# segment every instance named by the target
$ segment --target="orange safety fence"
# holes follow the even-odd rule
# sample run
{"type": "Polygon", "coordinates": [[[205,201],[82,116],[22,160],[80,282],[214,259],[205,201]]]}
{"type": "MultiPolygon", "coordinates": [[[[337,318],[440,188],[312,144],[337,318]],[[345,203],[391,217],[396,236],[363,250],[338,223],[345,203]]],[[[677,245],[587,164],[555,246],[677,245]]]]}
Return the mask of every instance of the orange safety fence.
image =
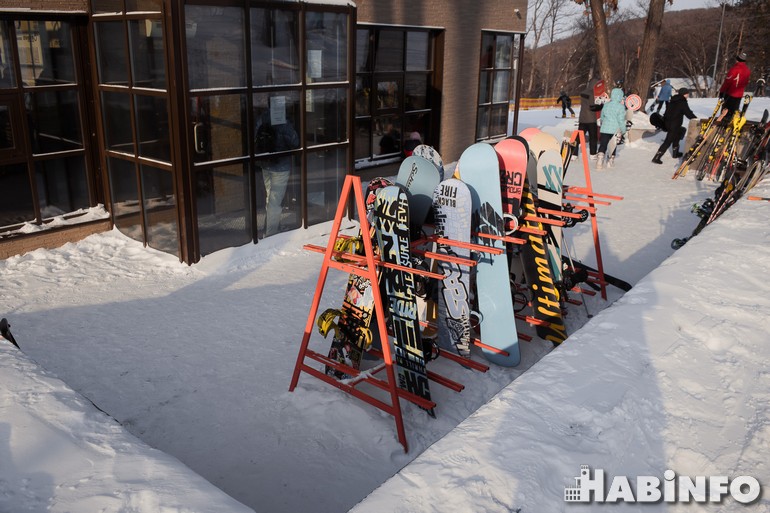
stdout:
{"type": "MultiPolygon", "coordinates": [[[[519,104],[519,110],[527,110],[541,108],[560,108],[561,104],[557,101],[559,97],[546,97],[542,98],[521,98],[519,104]]],[[[580,96],[570,96],[574,110],[574,106],[579,106],[580,100],[580,96]]]]}

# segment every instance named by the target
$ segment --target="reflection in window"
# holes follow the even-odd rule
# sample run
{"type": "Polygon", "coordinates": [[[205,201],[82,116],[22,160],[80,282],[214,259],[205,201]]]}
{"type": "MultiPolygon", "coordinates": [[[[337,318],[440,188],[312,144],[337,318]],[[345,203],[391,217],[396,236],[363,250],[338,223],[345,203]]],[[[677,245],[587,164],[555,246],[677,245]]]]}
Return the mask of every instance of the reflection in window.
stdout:
{"type": "Polygon", "coordinates": [[[89,207],[89,196],[87,188],[85,161],[83,156],[58,158],[36,162],[36,184],[42,218],[46,219],[89,207]]]}
{"type": "Polygon", "coordinates": [[[141,165],[141,175],[147,243],[151,247],[172,254],[177,254],[178,238],[177,207],[173,184],[173,175],[170,171],[146,165],[141,165]]]}
{"type": "Polygon", "coordinates": [[[32,192],[26,166],[22,164],[15,165],[0,165],[0,228],[35,220],[32,192]]]}
{"type": "Polygon", "coordinates": [[[369,30],[357,30],[356,37],[357,37],[356,50],[356,72],[365,72],[372,71],[371,57],[370,50],[371,34],[369,30]]]}
{"type": "Polygon", "coordinates": [[[142,19],[144,20],[129,20],[129,31],[131,50],[132,77],[134,87],[165,89],[166,85],[163,40],[162,20],[142,19]]]}
{"type": "Polygon", "coordinates": [[[128,69],[124,25],[122,21],[94,22],[94,28],[96,36],[97,66],[100,84],[128,85],[128,69]]]}
{"type": "Polygon", "coordinates": [[[118,13],[122,12],[123,8],[123,0],[91,0],[91,4],[93,13],[96,14],[110,13],[111,14],[118,13]]]}
{"type": "Polygon", "coordinates": [[[381,30],[377,39],[376,56],[376,71],[403,71],[404,67],[403,52],[404,54],[404,35],[403,31],[397,30],[381,30]]]}
{"type": "Polygon", "coordinates": [[[31,146],[34,154],[39,154],[78,149],[83,147],[77,94],[76,90],[30,92],[26,93],[31,146]]]}
{"type": "Polygon", "coordinates": [[[8,22],[0,21],[0,88],[9,88],[15,86],[14,67],[14,62],[12,58],[9,35],[8,22]]]}
{"type": "Polygon", "coordinates": [[[401,119],[396,116],[388,116],[375,118],[374,125],[374,138],[378,141],[377,146],[374,150],[376,155],[388,155],[399,154],[401,150],[402,134],[401,119]]]}
{"type": "Polygon", "coordinates": [[[346,108],[347,96],[347,90],[343,88],[333,89],[316,89],[308,91],[306,97],[306,139],[308,146],[313,145],[344,142],[347,138],[346,108]]]}
{"type": "Polygon", "coordinates": [[[163,97],[135,95],[136,108],[136,119],[138,143],[138,155],[170,163],[170,145],[169,126],[167,110],[167,99],[163,97]]]}
{"type": "Polygon", "coordinates": [[[406,75],[405,90],[405,109],[409,111],[427,109],[428,105],[427,101],[429,81],[429,76],[426,74],[413,74],[406,75]]]}
{"type": "Polygon", "coordinates": [[[195,194],[200,250],[202,256],[227,247],[235,247],[248,243],[252,238],[248,180],[244,163],[195,171],[195,194]]]}
{"type": "Polygon", "coordinates": [[[306,66],[308,82],[334,82],[347,80],[347,24],[348,16],[342,13],[320,12],[307,12],[306,17],[307,59],[306,66]]]}
{"type": "Polygon", "coordinates": [[[299,91],[281,91],[273,93],[259,93],[253,95],[254,114],[255,124],[254,130],[255,138],[255,150],[256,154],[283,152],[298,149],[300,145],[300,139],[298,129],[300,122],[299,91]]]}
{"type": "Polygon", "coordinates": [[[377,109],[381,110],[390,109],[394,109],[399,107],[399,99],[400,95],[399,86],[397,81],[378,81],[377,86],[377,109]]]}
{"type": "Polygon", "coordinates": [[[17,22],[16,34],[19,62],[21,69],[23,83],[28,86],[62,84],[75,82],[75,73],[70,23],[58,21],[24,21],[17,22]]]}
{"type": "Polygon", "coordinates": [[[255,86],[291,84],[300,83],[299,64],[299,57],[298,12],[272,9],[251,8],[251,42],[253,82],[255,86]]]}
{"type": "Polygon", "coordinates": [[[137,241],[144,242],[141,219],[141,206],[139,198],[137,179],[133,162],[115,158],[108,158],[108,168],[113,216],[116,227],[124,234],[137,241]]]}
{"type": "Polygon", "coordinates": [[[331,148],[324,151],[311,153],[307,157],[307,190],[308,212],[308,224],[312,225],[332,219],[335,213],[345,175],[346,161],[344,148],[331,148]]]}
{"type": "Polygon", "coordinates": [[[191,105],[195,151],[194,158],[196,162],[210,161],[243,156],[247,154],[246,133],[246,99],[244,95],[218,95],[218,96],[191,97],[191,105]]]}
{"type": "Polygon", "coordinates": [[[301,162],[298,154],[261,158],[256,161],[257,171],[257,217],[260,237],[264,237],[301,227],[301,199],[300,176],[301,162]]]}
{"type": "Polygon", "coordinates": [[[133,138],[131,130],[130,103],[130,94],[110,92],[106,91],[102,93],[102,102],[104,133],[107,149],[134,155],[133,138]]]}
{"type": "Polygon", "coordinates": [[[242,8],[237,7],[185,5],[185,22],[196,29],[189,31],[186,39],[189,79],[191,89],[242,87],[246,85],[244,13],[242,8]]]}
{"type": "Polygon", "coordinates": [[[0,150],[14,148],[15,146],[13,136],[12,121],[9,107],[5,105],[0,105],[0,150]]]}
{"type": "Polygon", "coordinates": [[[161,12],[161,0],[126,0],[126,12],[161,12]]]}
{"type": "Polygon", "coordinates": [[[407,32],[407,47],[406,60],[407,58],[406,71],[428,70],[430,68],[429,53],[429,33],[420,31],[422,32],[407,32]]]}

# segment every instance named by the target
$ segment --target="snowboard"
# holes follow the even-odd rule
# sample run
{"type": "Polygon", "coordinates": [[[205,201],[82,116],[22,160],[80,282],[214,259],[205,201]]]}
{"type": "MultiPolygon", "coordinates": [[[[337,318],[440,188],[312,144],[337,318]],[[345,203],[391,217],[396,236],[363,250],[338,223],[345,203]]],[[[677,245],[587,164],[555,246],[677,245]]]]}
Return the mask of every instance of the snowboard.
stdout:
{"type": "MultiPolygon", "coordinates": [[[[329,309],[322,313],[318,319],[319,330],[325,337],[330,329],[334,329],[334,334],[328,355],[330,359],[349,366],[355,369],[359,369],[363,354],[372,340],[371,324],[375,314],[374,309],[374,298],[371,284],[369,279],[351,273],[348,280],[341,310],[329,309]]],[[[370,237],[374,237],[374,223],[373,214],[376,191],[381,188],[393,184],[389,180],[382,178],[376,178],[369,182],[365,195],[365,201],[368,221],[370,225],[370,237]]],[[[329,366],[325,367],[325,373],[338,379],[348,379],[350,376],[329,366]]],[[[355,239],[339,239],[343,241],[355,241],[355,239]]],[[[363,235],[359,231],[359,238],[363,235]]],[[[334,249],[343,249],[341,246],[334,249]]]]}
{"type": "MultiPolygon", "coordinates": [[[[476,296],[480,313],[480,321],[479,328],[482,341],[486,345],[507,352],[507,356],[489,349],[482,348],[484,356],[491,362],[502,366],[513,367],[520,363],[520,354],[509,280],[508,259],[503,241],[475,236],[474,243],[504,250],[501,254],[479,253],[476,269],[476,296]]],[[[493,147],[485,143],[476,143],[465,150],[459,159],[458,166],[461,179],[468,185],[471,193],[473,218],[472,223],[472,232],[502,236],[504,232],[503,215],[498,157],[493,147]]]]}
{"type": "Polygon", "coordinates": [[[0,320],[0,336],[5,339],[12,344],[19,350],[19,346],[10,331],[10,325],[5,317],[0,320]]]}
{"type": "Polygon", "coordinates": [[[521,198],[523,191],[524,178],[526,173],[528,156],[528,147],[520,140],[516,138],[507,138],[497,143],[494,148],[498,155],[500,162],[500,175],[503,211],[503,217],[505,221],[505,234],[513,234],[518,228],[521,215],[521,198]]]}
{"type": "MultiPolygon", "coordinates": [[[[470,297],[469,268],[452,262],[438,261],[438,270],[445,278],[439,283],[438,304],[438,343],[441,347],[452,350],[464,357],[470,357],[470,297]]],[[[457,179],[451,178],[439,183],[434,192],[433,203],[436,236],[463,242],[470,242],[472,201],[470,191],[466,184],[457,179]]],[[[470,250],[460,247],[439,244],[436,249],[437,253],[468,259],[470,255],[470,250]]]]}
{"type": "MultiPolygon", "coordinates": [[[[521,258],[524,275],[531,292],[531,302],[534,318],[545,321],[549,324],[536,326],[536,332],[539,337],[550,341],[556,346],[567,338],[566,330],[562,317],[560,294],[552,275],[547,246],[544,238],[540,235],[527,233],[526,238],[527,242],[521,250],[521,258]]],[[[528,178],[525,181],[522,205],[525,216],[533,217],[537,215],[535,203],[536,199],[528,178]]],[[[543,230],[543,225],[540,221],[527,220],[524,225],[539,230],[543,230]]]]}
{"type": "MultiPolygon", "coordinates": [[[[538,159],[538,173],[537,192],[538,206],[549,210],[562,211],[562,190],[563,162],[560,154],[552,150],[545,150],[538,159]]],[[[562,228],[555,225],[545,225],[547,250],[552,272],[553,279],[556,284],[561,284],[561,261],[562,228]]],[[[545,218],[561,219],[560,215],[545,214],[545,218]]]]}
{"type": "Polygon", "coordinates": [[[440,180],[439,171],[432,162],[422,157],[414,155],[406,158],[401,164],[396,180],[396,184],[402,185],[408,193],[411,240],[419,238],[433,202],[433,193],[440,180]]]}
{"type": "MultiPolygon", "coordinates": [[[[430,401],[430,393],[419,323],[415,289],[415,275],[407,271],[384,267],[381,272],[389,314],[394,336],[394,349],[399,387],[430,401]]],[[[400,187],[396,185],[382,188],[377,193],[375,205],[376,233],[382,261],[412,268],[409,232],[409,220],[410,214],[407,193],[400,187]]],[[[432,408],[428,413],[435,418],[435,413],[432,408]]]]}
{"type": "Polygon", "coordinates": [[[431,146],[422,144],[417,146],[413,152],[412,156],[420,156],[430,161],[435,165],[439,172],[440,181],[444,181],[444,170],[443,161],[439,153],[431,146]]]}

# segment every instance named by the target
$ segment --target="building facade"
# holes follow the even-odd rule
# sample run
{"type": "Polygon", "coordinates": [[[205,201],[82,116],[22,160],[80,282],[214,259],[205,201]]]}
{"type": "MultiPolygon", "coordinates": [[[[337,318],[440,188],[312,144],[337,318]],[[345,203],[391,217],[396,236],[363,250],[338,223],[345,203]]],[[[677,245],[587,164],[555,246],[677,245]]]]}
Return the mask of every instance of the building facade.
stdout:
{"type": "Polygon", "coordinates": [[[368,176],[394,174],[407,142],[416,139],[436,147],[447,162],[456,161],[463,149],[474,142],[501,138],[510,130],[509,113],[515,103],[526,13],[524,0],[410,0],[315,0],[311,1],[203,0],[0,0],[0,257],[71,240],[113,227],[140,242],[193,263],[212,251],[258,241],[264,237],[332,219],[346,173],[368,176]]]}

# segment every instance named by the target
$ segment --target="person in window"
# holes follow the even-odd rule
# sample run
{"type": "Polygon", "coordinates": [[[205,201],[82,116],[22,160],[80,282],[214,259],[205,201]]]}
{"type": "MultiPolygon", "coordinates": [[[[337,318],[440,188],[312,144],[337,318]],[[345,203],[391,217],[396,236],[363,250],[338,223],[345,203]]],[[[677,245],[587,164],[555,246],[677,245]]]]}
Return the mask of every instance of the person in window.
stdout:
{"type": "Polygon", "coordinates": [[[382,137],[379,142],[381,155],[396,153],[400,151],[400,134],[398,130],[397,131],[392,123],[388,123],[385,134],[382,137]]]}
{"type": "Polygon", "coordinates": [[[420,133],[415,131],[415,132],[410,133],[409,138],[404,144],[404,157],[408,157],[412,155],[415,148],[421,144],[422,144],[420,133]]]}
{"type": "MultiPolygon", "coordinates": [[[[266,212],[265,237],[278,233],[279,229],[282,211],[282,205],[292,168],[292,155],[279,155],[265,158],[262,162],[262,172],[266,195],[266,212]]],[[[283,152],[298,148],[300,143],[298,135],[292,124],[287,120],[283,123],[272,125],[268,108],[261,117],[256,130],[257,138],[256,144],[258,153],[274,153],[283,152]]]]}

